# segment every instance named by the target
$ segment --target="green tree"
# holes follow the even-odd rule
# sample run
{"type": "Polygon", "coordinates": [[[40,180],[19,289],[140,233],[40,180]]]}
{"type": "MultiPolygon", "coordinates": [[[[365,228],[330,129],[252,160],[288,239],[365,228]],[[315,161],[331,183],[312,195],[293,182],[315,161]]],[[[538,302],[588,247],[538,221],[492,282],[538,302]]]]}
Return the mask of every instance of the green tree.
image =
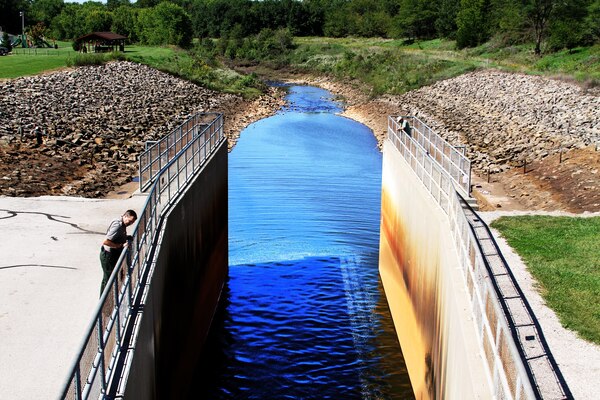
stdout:
{"type": "Polygon", "coordinates": [[[85,11],[83,5],[76,3],[67,3],[59,15],[53,19],[51,26],[52,35],[58,39],[63,40],[71,40],[90,32],[85,32],[85,11]]]}
{"type": "Polygon", "coordinates": [[[293,34],[301,36],[319,36],[323,35],[324,14],[324,10],[319,6],[318,2],[311,0],[305,0],[300,3],[303,7],[295,8],[292,12],[292,17],[294,21],[293,29],[294,28],[293,34]]]}
{"type": "Polygon", "coordinates": [[[550,50],[557,51],[566,48],[570,52],[576,47],[582,43],[584,31],[584,26],[582,23],[574,21],[559,20],[552,23],[551,32],[548,39],[548,46],[550,50]]]}
{"type": "Polygon", "coordinates": [[[8,32],[4,32],[3,35],[1,45],[6,48],[7,48],[9,52],[12,50],[12,45],[9,36],[8,32]]]}
{"type": "Polygon", "coordinates": [[[528,18],[531,23],[534,32],[535,50],[534,49],[536,55],[541,55],[541,45],[546,36],[550,19],[557,0],[533,0],[528,4],[527,11],[528,18]]]}
{"type": "Polygon", "coordinates": [[[293,37],[289,29],[283,29],[273,30],[266,27],[256,35],[244,38],[234,38],[235,29],[230,32],[232,36],[227,39],[223,37],[219,40],[219,47],[221,52],[228,57],[232,58],[236,57],[250,61],[281,60],[281,56],[285,56],[294,48],[293,37]],[[220,43],[225,43],[227,40],[227,45],[220,43]]]}
{"type": "Polygon", "coordinates": [[[375,12],[368,12],[362,15],[358,22],[357,30],[357,34],[364,37],[389,37],[388,32],[390,31],[391,17],[383,11],[379,11],[375,12]]]}
{"type": "Polygon", "coordinates": [[[489,9],[489,2],[485,0],[461,0],[461,8],[457,15],[457,28],[456,39],[458,48],[471,47],[479,45],[489,39],[488,25],[489,9]]]}
{"type": "Polygon", "coordinates": [[[225,53],[230,59],[234,59],[237,54],[239,49],[243,46],[244,40],[244,30],[240,24],[236,24],[228,33],[228,38],[224,40],[228,40],[225,53]]]}
{"type": "Polygon", "coordinates": [[[95,9],[89,10],[86,14],[84,19],[85,23],[85,33],[95,32],[99,32],[110,31],[112,23],[112,13],[102,8],[95,9]]]}
{"type": "Polygon", "coordinates": [[[333,37],[342,37],[346,36],[354,31],[354,20],[353,22],[354,14],[348,9],[344,7],[326,14],[325,21],[323,29],[325,35],[333,37]]]}
{"type": "Polygon", "coordinates": [[[139,40],[136,27],[138,25],[137,18],[138,9],[125,5],[123,5],[113,10],[113,16],[112,20],[111,31],[128,37],[130,42],[136,42],[139,40]]]}
{"type": "Polygon", "coordinates": [[[490,20],[490,34],[499,37],[505,45],[510,45],[523,42],[529,39],[526,34],[526,9],[523,0],[492,0],[490,20]]]}
{"type": "Polygon", "coordinates": [[[587,30],[591,36],[591,39],[596,42],[600,41],[600,0],[594,0],[588,8],[588,13],[585,22],[587,30]]]}
{"type": "Polygon", "coordinates": [[[206,38],[211,36],[210,28],[208,25],[208,20],[207,16],[209,12],[209,3],[205,0],[192,0],[191,10],[190,14],[191,16],[194,34],[197,37],[202,38],[206,38]]]}
{"type": "Polygon", "coordinates": [[[31,18],[36,21],[44,23],[45,26],[50,26],[53,19],[60,14],[65,5],[63,0],[34,0],[31,4],[31,18]]]}
{"type": "Polygon", "coordinates": [[[181,6],[165,1],[150,9],[142,9],[139,14],[138,21],[138,34],[141,41],[146,44],[154,45],[173,44],[185,48],[191,46],[192,36],[192,24],[189,15],[185,12],[181,6]]]}
{"type": "MultiPolygon", "coordinates": [[[[252,11],[252,2],[248,0],[193,0],[190,10],[195,34],[200,37],[219,37],[224,33],[229,32],[234,26],[239,25],[243,28],[244,35],[256,34],[260,29],[258,21],[261,17],[257,13],[252,11]]],[[[263,7],[263,2],[257,2],[256,8],[263,7]]]]}
{"type": "Polygon", "coordinates": [[[47,28],[43,22],[38,22],[38,23],[30,28],[28,35],[29,36],[33,43],[38,44],[38,42],[45,39],[47,32],[47,28]]]}
{"type": "Polygon", "coordinates": [[[438,35],[442,37],[453,38],[455,37],[457,28],[456,23],[457,14],[460,8],[460,0],[441,0],[439,3],[439,11],[435,23],[435,27],[438,35]]]}
{"type": "Polygon", "coordinates": [[[250,14],[254,16],[258,25],[255,29],[265,28],[270,29],[286,28],[288,21],[287,15],[288,11],[286,8],[291,7],[291,3],[278,0],[264,0],[253,4],[248,4],[251,11],[250,14]]]}
{"type": "Polygon", "coordinates": [[[107,0],[106,5],[108,9],[108,10],[113,11],[118,8],[124,6],[131,6],[131,2],[128,0],[107,0]]]}
{"type": "Polygon", "coordinates": [[[4,31],[16,34],[21,34],[21,24],[20,11],[25,11],[25,25],[30,25],[29,19],[30,21],[29,9],[30,11],[29,1],[25,0],[0,0],[0,24],[4,31]]]}
{"type": "Polygon", "coordinates": [[[156,25],[156,21],[154,21],[154,17],[153,8],[143,8],[139,10],[136,29],[138,38],[142,44],[161,44],[165,43],[164,38],[156,37],[155,38],[153,29],[154,29],[156,25]]]}
{"type": "Polygon", "coordinates": [[[159,4],[161,0],[138,0],[135,2],[135,6],[139,8],[150,8],[154,7],[159,4]]]}
{"type": "Polygon", "coordinates": [[[395,27],[394,37],[405,37],[411,40],[418,38],[428,38],[435,36],[435,22],[437,19],[437,13],[434,8],[438,7],[438,1],[413,0],[402,0],[399,11],[394,20],[395,27]]]}
{"type": "Polygon", "coordinates": [[[577,46],[582,45],[585,41],[587,31],[585,22],[588,12],[589,0],[569,0],[560,2],[555,6],[549,28],[549,47],[553,50],[557,50],[565,48],[570,51],[577,46]]]}

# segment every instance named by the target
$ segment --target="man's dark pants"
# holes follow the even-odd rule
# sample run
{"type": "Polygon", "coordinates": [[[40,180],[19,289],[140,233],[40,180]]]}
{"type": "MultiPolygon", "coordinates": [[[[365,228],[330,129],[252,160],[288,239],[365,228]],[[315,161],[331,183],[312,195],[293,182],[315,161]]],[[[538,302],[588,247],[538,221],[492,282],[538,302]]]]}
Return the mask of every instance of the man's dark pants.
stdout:
{"type": "Polygon", "coordinates": [[[120,255],[120,251],[106,251],[103,246],[101,246],[100,257],[101,264],[103,271],[103,279],[101,284],[100,295],[102,295],[102,293],[108,280],[114,269],[120,255]]]}

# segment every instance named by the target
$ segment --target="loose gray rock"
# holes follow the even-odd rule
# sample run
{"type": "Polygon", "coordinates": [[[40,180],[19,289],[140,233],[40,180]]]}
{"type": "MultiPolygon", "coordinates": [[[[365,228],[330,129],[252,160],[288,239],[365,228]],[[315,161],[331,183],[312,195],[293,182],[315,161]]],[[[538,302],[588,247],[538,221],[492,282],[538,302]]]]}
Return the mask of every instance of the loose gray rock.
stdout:
{"type": "Polygon", "coordinates": [[[445,80],[400,96],[384,96],[383,101],[399,109],[400,113],[416,115],[452,144],[467,146],[467,156],[472,160],[474,170],[500,172],[522,163],[525,158],[528,162],[538,160],[563,150],[600,143],[600,97],[597,90],[587,92],[574,83],[537,76],[509,73],[491,70],[468,73],[452,79],[445,80]]]}
{"type": "Polygon", "coordinates": [[[144,65],[128,62],[113,62],[100,66],[89,66],[47,74],[4,81],[0,82],[0,143],[21,143],[28,146],[36,142],[36,128],[43,133],[43,151],[55,158],[61,157],[73,162],[74,167],[89,165],[90,175],[99,174],[105,171],[117,171],[116,181],[93,183],[99,179],[86,179],[80,183],[63,187],[64,194],[74,194],[95,197],[137,175],[137,156],[144,148],[146,141],[158,139],[169,133],[196,112],[214,111],[228,102],[240,98],[234,95],[218,93],[144,65]]]}

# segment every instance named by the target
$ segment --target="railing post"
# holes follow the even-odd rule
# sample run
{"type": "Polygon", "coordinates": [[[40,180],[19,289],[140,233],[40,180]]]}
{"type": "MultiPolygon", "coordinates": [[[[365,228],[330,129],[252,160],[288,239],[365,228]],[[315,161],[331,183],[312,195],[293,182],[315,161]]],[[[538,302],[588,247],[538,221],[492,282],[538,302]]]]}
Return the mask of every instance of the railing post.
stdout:
{"type": "MultiPolygon", "coordinates": [[[[120,349],[121,333],[120,328],[119,297],[119,285],[114,284],[114,288],[114,292],[113,290],[115,309],[114,307],[115,315],[115,319],[114,324],[116,324],[115,337],[115,347],[120,349]]],[[[127,248],[125,251],[128,252],[127,248]]]]}
{"type": "Polygon", "coordinates": [[[182,146],[183,130],[183,125],[180,125],[179,130],[179,140],[177,141],[176,140],[175,151],[177,153],[181,150],[182,146]],[[179,144],[179,150],[177,147],[177,143],[179,144]]]}
{"type": "MultiPolygon", "coordinates": [[[[127,272],[128,283],[127,284],[127,293],[129,304],[129,308],[132,309],[133,297],[133,290],[132,273],[134,268],[132,265],[128,265],[127,272]]],[[[140,248],[139,229],[138,232],[138,236],[136,242],[136,255],[135,259],[138,266],[138,271],[139,269],[140,259],[139,255],[141,246],[140,248]]],[[[145,229],[146,221],[146,217],[145,214],[142,218],[144,223],[142,236],[145,236],[146,228],[145,229]]]]}
{"type": "Polygon", "coordinates": [[[186,154],[182,154],[181,156],[177,158],[177,166],[178,170],[177,177],[177,193],[179,193],[182,185],[182,178],[185,183],[186,177],[181,177],[183,169],[182,166],[183,162],[182,158],[184,158],[186,154]]]}
{"type": "Polygon", "coordinates": [[[170,202],[171,198],[171,169],[169,168],[167,168],[167,183],[166,187],[167,195],[167,203],[170,202]]]}
{"type": "Polygon", "coordinates": [[[103,317],[102,313],[103,309],[101,309],[98,315],[97,325],[98,345],[98,349],[100,357],[99,366],[100,371],[101,387],[101,393],[106,395],[106,379],[105,372],[104,349],[104,341],[102,325],[103,317]]]}
{"type": "Polygon", "coordinates": [[[472,167],[470,162],[468,168],[469,169],[467,177],[468,183],[468,187],[467,185],[468,191],[468,195],[470,196],[472,191],[471,182],[471,169],[472,167]]]}
{"type": "Polygon", "coordinates": [[[81,387],[81,374],[80,363],[78,363],[77,366],[75,373],[74,381],[74,394],[75,400],[81,400],[82,396],[81,387]]]}

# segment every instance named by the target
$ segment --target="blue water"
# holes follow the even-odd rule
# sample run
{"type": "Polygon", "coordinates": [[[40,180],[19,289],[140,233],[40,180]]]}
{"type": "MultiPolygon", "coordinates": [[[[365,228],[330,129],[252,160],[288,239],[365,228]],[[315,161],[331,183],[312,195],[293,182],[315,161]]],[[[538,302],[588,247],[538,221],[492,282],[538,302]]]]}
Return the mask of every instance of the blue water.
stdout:
{"type": "Polygon", "coordinates": [[[328,92],[313,87],[291,86],[288,97],[289,106],[274,116],[257,122],[245,129],[229,157],[229,253],[230,275],[223,294],[223,300],[207,343],[208,352],[198,370],[199,389],[190,397],[206,399],[394,399],[414,398],[377,271],[379,238],[381,175],[381,155],[371,131],[362,124],[336,115],[341,109],[328,92]]]}

